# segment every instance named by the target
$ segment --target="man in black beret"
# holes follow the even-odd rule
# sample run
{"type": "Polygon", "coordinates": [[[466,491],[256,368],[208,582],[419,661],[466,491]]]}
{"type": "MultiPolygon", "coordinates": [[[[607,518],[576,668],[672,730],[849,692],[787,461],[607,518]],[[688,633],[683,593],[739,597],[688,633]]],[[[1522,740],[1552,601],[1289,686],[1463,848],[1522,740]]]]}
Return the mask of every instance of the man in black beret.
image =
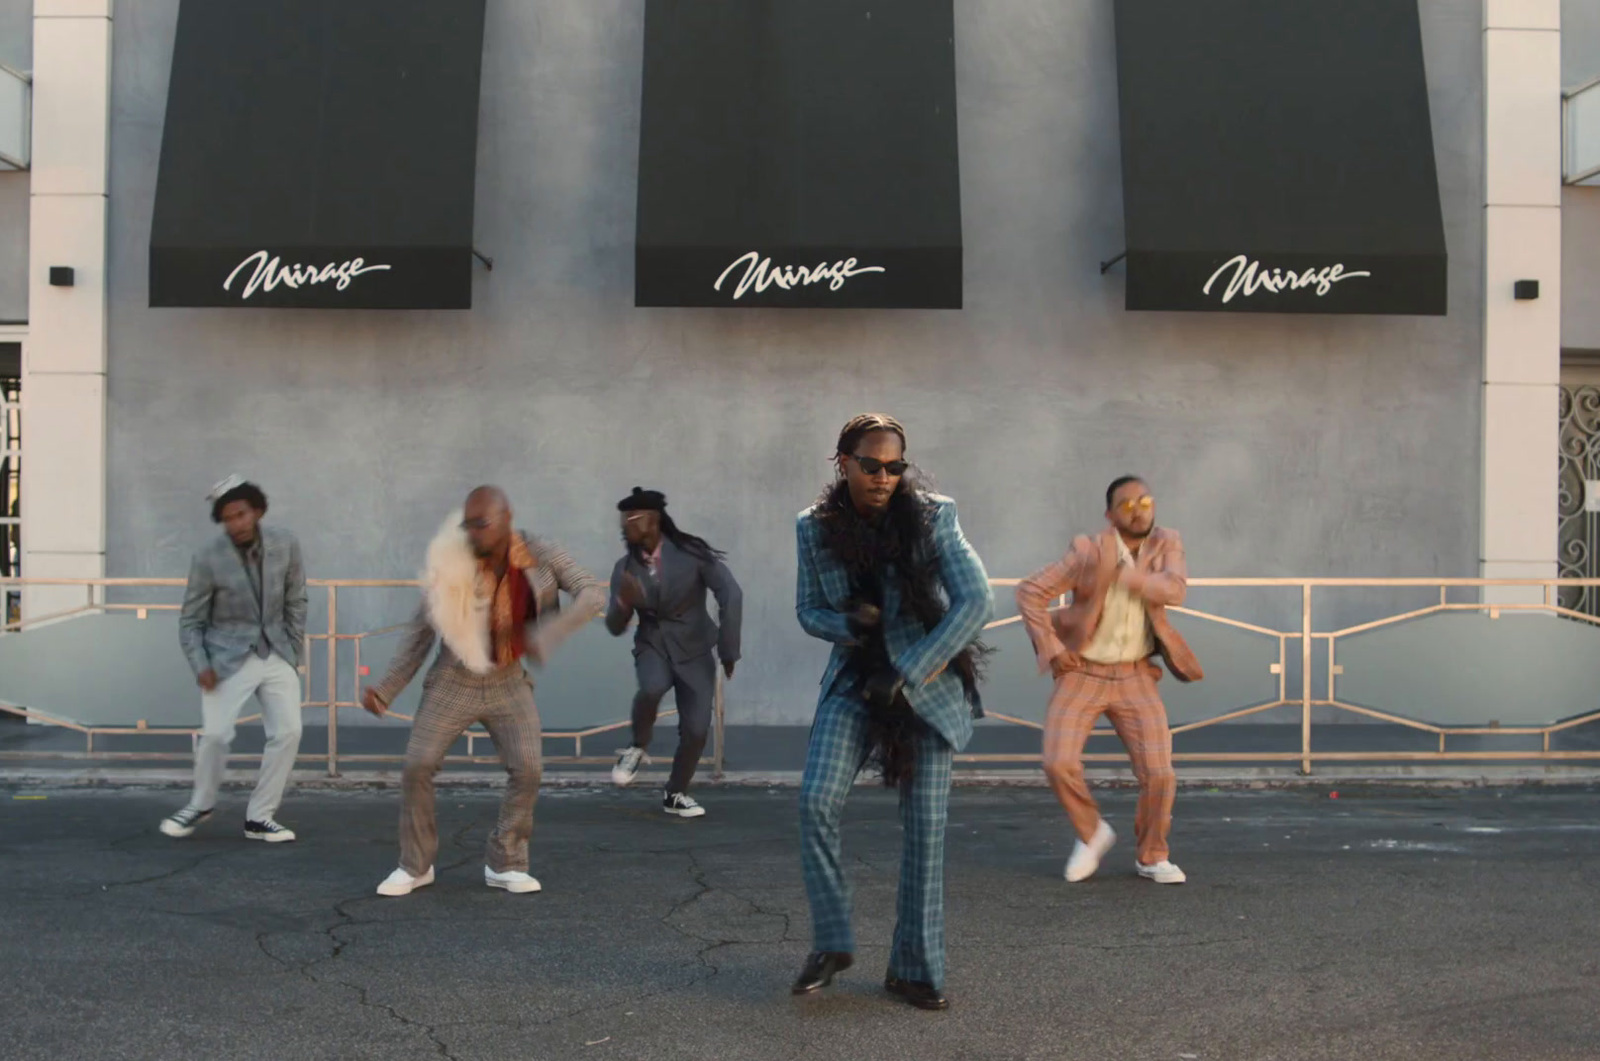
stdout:
{"type": "Polygon", "coordinates": [[[717,658],[730,679],[740,654],[742,591],[724,562],[724,554],[698,537],[681,531],[666,511],[666,498],[660,492],[636,488],[617,505],[627,552],[614,566],[606,624],[613,636],[621,636],[637,614],[634,651],[638,688],[632,707],[632,744],[621,751],[611,776],[617,785],[630,785],[646,756],[661,699],[668,690],[674,690],[679,718],[679,741],[662,806],[666,813],[686,818],[703,816],[706,810],[686,794],[707,740],[714,710],[717,658]],[[707,590],[717,599],[717,621],[707,612],[707,590]]]}

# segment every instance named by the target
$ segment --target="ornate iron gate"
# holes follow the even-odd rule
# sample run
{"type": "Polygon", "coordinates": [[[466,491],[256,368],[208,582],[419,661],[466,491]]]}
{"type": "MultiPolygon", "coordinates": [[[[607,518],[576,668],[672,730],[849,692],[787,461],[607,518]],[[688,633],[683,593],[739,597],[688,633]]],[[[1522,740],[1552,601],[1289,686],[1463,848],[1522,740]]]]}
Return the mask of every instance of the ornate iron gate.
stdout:
{"type": "MultiPolygon", "coordinates": [[[[21,577],[21,525],[20,500],[22,444],[21,438],[20,374],[12,375],[8,367],[0,367],[0,576],[21,577]]],[[[0,596],[0,632],[20,619],[21,590],[7,588],[0,596]]]]}
{"type": "MultiPolygon", "coordinates": [[[[1560,386],[1558,578],[1590,578],[1600,576],[1600,386],[1584,384],[1560,386]]],[[[1564,587],[1559,590],[1559,601],[1562,606],[1600,617],[1600,590],[1594,587],[1564,587]]]]}

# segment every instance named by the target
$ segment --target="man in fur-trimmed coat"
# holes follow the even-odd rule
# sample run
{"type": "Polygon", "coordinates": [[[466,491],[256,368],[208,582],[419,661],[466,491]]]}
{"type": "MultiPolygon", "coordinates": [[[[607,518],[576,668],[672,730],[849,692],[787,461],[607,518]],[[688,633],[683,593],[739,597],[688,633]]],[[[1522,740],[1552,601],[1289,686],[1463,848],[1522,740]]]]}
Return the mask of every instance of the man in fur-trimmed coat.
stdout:
{"type": "Polygon", "coordinates": [[[541,665],[560,642],[603,610],[605,599],[600,584],[562,549],[512,530],[512,510],[502,490],[488,485],[471,492],[461,513],[451,516],[429,547],[422,580],[424,600],[385,678],[365,691],[362,706],[380,718],[421,666],[438,638],[443,644],[425,680],[423,700],[414,721],[403,768],[399,867],[376,888],[379,895],[400,896],[433,882],[437,847],[434,778],[449,748],[474,723],[483,723],[509,773],[498,822],[488,838],[485,883],[515,893],[537,892],[542,885],[528,873],[528,847],[541,773],[540,724],[523,658],[541,665]],[[559,590],[574,598],[571,608],[559,610],[559,590]]]}

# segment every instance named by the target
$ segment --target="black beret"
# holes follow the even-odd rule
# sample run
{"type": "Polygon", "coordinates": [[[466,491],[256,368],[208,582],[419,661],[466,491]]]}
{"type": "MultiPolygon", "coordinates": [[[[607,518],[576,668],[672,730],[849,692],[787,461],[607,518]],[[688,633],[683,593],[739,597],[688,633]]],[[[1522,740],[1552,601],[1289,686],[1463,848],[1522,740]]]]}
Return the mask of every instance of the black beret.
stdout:
{"type": "Polygon", "coordinates": [[[619,511],[664,511],[666,504],[666,498],[662,493],[652,490],[644,490],[636,486],[630,495],[618,502],[617,507],[619,511]]]}

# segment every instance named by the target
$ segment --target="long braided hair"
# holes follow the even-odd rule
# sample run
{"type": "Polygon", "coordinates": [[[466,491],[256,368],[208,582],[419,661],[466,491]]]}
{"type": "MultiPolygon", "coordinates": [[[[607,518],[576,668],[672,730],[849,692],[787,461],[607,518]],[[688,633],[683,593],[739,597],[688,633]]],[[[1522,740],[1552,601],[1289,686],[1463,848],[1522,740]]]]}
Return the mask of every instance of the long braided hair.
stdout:
{"type": "Polygon", "coordinates": [[[725,560],[726,554],[708,543],[705,539],[681,530],[675,523],[664,507],[659,513],[660,527],[663,536],[674,543],[679,549],[704,562],[725,560]]]}
{"type": "MultiPolygon", "coordinates": [[[[944,617],[948,608],[937,569],[938,559],[934,536],[934,521],[937,509],[930,496],[931,483],[921,470],[911,465],[899,481],[882,522],[862,517],[851,501],[842,461],[853,454],[863,438],[876,432],[892,432],[906,445],[905,429],[895,418],[873,412],[852,418],[841,430],[835,452],[836,478],[822,490],[815,507],[824,547],[832,552],[849,575],[853,595],[878,582],[891,564],[902,603],[924,629],[932,631],[944,617]]],[[[874,751],[869,757],[881,768],[886,786],[909,784],[914,756],[915,717],[908,713],[872,721],[874,751]]],[[[978,713],[977,687],[990,648],[975,640],[950,661],[950,668],[960,677],[969,702],[978,713]]]]}

